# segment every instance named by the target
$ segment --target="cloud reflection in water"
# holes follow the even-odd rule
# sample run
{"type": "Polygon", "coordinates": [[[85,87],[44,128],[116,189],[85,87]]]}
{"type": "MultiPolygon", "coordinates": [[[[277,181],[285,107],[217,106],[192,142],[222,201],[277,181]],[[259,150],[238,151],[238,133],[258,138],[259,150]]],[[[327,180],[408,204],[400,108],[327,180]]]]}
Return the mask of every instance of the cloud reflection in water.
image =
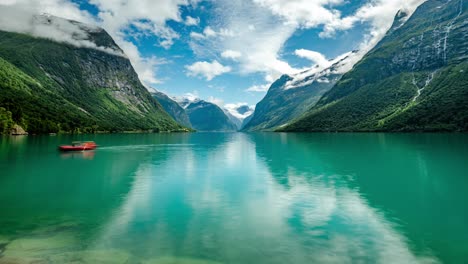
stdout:
{"type": "Polygon", "coordinates": [[[296,160],[309,158],[304,164],[311,162],[318,164],[312,157],[306,157],[294,149],[284,134],[278,141],[286,147],[283,152],[270,155],[268,142],[258,143],[267,139],[245,134],[228,134],[214,145],[202,147],[198,144],[158,149],[159,153],[152,151],[147,159],[141,160],[130,191],[112,217],[102,230],[92,247],[108,246],[133,248],[135,254],[148,258],[167,256],[191,257],[233,263],[287,263],[353,263],[357,262],[386,263],[437,263],[436,258],[420,253],[416,254],[410,247],[410,243],[397,225],[386,219],[384,213],[371,207],[360,191],[349,184],[354,175],[315,172],[296,160]],[[283,157],[280,168],[272,166],[277,160],[276,154],[283,157]],[[163,157],[153,158],[163,150],[163,157]]]}

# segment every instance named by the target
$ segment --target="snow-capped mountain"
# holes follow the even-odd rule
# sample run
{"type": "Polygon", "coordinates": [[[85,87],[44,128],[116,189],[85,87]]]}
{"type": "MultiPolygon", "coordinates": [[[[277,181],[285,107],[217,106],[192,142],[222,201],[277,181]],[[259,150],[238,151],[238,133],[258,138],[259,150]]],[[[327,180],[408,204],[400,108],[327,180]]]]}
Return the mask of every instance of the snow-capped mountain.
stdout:
{"type": "Polygon", "coordinates": [[[399,12],[395,17],[393,25],[382,40],[350,71],[301,118],[281,129],[284,131],[445,131],[466,131],[468,111],[467,97],[468,45],[468,11],[466,7],[466,0],[429,0],[422,3],[410,17],[406,12],[399,12]]]}
{"type": "Polygon", "coordinates": [[[257,104],[255,111],[250,120],[243,129],[247,131],[266,130],[271,130],[275,128],[286,124],[296,118],[300,116],[310,108],[328,91],[334,86],[344,73],[352,69],[355,63],[357,63],[364,54],[358,51],[354,51],[342,55],[326,64],[321,66],[316,66],[294,75],[284,75],[272,84],[267,94],[262,101],[257,104]]]}

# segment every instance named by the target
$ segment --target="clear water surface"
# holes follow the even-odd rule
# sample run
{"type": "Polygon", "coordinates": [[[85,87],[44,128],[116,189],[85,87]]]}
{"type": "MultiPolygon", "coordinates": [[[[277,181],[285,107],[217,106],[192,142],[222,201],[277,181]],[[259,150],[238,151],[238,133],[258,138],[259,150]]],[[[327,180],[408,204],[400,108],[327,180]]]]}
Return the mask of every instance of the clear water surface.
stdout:
{"type": "Polygon", "coordinates": [[[194,133],[190,134],[153,134],[5,137],[0,139],[0,263],[169,263],[173,264],[230,263],[468,263],[468,134],[292,134],[194,133]],[[78,140],[95,140],[101,146],[95,152],[59,153],[56,146],[78,140]]]}

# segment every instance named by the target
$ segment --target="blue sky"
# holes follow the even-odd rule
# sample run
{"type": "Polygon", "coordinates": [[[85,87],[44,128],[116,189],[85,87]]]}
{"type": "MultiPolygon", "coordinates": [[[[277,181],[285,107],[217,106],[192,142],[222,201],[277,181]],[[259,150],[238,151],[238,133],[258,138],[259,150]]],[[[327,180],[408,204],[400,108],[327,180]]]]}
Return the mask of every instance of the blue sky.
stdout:
{"type": "Polygon", "coordinates": [[[16,0],[0,0],[0,5],[13,5],[100,26],[107,30],[129,57],[142,82],[147,86],[164,92],[171,96],[193,95],[219,104],[238,103],[243,102],[253,106],[263,98],[269,85],[283,74],[293,74],[353,50],[368,50],[384,35],[397,11],[404,8],[411,11],[424,0],[219,0],[16,0]]]}

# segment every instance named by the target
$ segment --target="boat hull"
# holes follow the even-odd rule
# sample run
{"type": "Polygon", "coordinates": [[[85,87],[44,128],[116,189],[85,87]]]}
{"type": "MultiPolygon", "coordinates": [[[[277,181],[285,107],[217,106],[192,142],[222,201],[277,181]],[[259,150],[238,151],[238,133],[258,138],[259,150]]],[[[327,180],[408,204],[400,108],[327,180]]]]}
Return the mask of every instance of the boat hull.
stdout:
{"type": "Polygon", "coordinates": [[[59,150],[64,152],[79,151],[85,151],[92,150],[96,149],[97,145],[92,143],[86,143],[88,144],[74,146],[70,145],[65,145],[59,146],[59,150]]]}

